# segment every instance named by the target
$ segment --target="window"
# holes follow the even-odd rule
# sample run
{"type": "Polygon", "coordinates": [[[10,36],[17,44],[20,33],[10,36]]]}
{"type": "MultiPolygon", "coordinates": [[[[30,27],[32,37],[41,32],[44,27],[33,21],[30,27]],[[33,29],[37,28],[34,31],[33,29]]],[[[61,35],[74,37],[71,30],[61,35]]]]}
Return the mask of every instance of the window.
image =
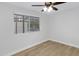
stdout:
{"type": "Polygon", "coordinates": [[[30,17],[30,31],[38,31],[39,29],[39,22],[38,17],[30,17]]]}
{"type": "Polygon", "coordinates": [[[15,28],[15,33],[23,33],[28,32],[39,31],[39,17],[29,16],[17,14],[14,14],[14,18],[15,28]]]}

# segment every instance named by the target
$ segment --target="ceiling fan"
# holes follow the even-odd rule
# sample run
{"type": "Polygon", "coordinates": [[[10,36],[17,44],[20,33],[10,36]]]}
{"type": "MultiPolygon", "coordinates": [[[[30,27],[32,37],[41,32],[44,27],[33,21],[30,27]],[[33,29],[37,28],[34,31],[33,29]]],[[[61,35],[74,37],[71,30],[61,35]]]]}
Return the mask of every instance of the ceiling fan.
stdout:
{"type": "Polygon", "coordinates": [[[36,7],[45,6],[41,11],[43,12],[47,10],[48,10],[49,13],[52,9],[53,10],[57,11],[59,9],[53,6],[58,5],[65,3],[67,2],[45,2],[44,5],[31,5],[35,7],[38,6],[36,7]]]}

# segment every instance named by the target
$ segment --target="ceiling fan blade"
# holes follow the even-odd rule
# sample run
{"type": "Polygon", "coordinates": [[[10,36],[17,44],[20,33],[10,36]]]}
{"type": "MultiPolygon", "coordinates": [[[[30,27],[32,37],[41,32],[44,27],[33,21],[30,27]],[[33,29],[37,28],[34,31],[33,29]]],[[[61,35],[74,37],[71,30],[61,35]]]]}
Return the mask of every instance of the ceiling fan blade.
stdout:
{"type": "Polygon", "coordinates": [[[57,5],[62,4],[67,2],[56,2],[54,3],[53,4],[53,5],[57,5]]]}
{"type": "Polygon", "coordinates": [[[34,6],[46,6],[44,5],[31,5],[34,6]]]}
{"type": "Polygon", "coordinates": [[[53,8],[53,10],[57,11],[59,9],[55,7],[51,7],[53,8]]]}

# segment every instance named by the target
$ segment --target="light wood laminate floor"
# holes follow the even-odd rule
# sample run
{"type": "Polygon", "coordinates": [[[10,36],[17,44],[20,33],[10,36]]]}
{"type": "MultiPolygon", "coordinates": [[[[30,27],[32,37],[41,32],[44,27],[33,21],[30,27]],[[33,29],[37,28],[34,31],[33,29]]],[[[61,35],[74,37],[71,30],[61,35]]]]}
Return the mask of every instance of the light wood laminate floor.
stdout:
{"type": "Polygon", "coordinates": [[[79,56],[79,48],[77,48],[69,46],[56,42],[51,41],[47,41],[45,42],[31,48],[25,50],[18,53],[14,54],[14,56],[79,56]]]}

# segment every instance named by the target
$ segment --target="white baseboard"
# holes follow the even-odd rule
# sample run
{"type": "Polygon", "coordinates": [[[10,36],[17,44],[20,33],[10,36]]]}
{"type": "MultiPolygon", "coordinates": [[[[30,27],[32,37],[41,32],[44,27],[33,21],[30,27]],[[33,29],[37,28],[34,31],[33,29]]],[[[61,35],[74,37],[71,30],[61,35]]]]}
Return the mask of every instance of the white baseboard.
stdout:
{"type": "Polygon", "coordinates": [[[51,41],[59,42],[60,43],[70,46],[77,48],[79,48],[79,46],[74,44],[67,43],[65,42],[52,39],[48,39],[51,41]]]}
{"type": "Polygon", "coordinates": [[[14,55],[14,54],[24,50],[32,47],[44,42],[49,41],[47,40],[43,40],[41,41],[28,46],[23,48],[16,51],[13,51],[13,52],[6,55],[4,56],[10,56],[14,55]]]}

